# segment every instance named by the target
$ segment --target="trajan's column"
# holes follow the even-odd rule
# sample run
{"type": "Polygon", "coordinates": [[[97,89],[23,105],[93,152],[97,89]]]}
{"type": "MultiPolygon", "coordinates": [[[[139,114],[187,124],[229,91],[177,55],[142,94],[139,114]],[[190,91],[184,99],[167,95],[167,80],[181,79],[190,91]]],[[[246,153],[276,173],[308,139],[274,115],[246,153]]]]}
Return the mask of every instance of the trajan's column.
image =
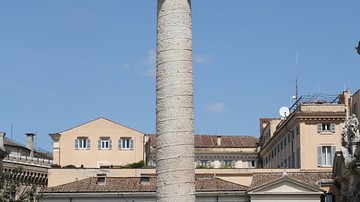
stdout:
{"type": "Polygon", "coordinates": [[[195,176],[194,153],[194,124],[193,91],[192,54],[192,35],[191,4],[190,0],[158,0],[157,13],[157,50],[156,95],[156,155],[157,161],[156,172],[157,176],[156,195],[157,201],[191,202],[195,201],[195,176]]]}

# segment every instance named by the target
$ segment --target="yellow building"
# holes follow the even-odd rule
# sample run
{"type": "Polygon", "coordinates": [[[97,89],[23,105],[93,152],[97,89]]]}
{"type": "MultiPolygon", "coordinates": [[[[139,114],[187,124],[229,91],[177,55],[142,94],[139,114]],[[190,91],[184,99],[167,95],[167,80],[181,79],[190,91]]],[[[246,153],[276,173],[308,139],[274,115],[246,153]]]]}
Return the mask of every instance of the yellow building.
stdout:
{"type": "Polygon", "coordinates": [[[299,98],[289,110],[288,114],[284,113],[284,117],[280,119],[260,119],[260,129],[261,133],[260,140],[260,148],[259,155],[262,168],[290,168],[313,169],[327,169],[331,170],[333,162],[335,151],[339,151],[341,146],[341,132],[348,114],[348,103],[350,96],[349,91],[345,91],[338,96],[330,96],[319,94],[312,96],[303,96],[299,98]]]}
{"type": "Polygon", "coordinates": [[[145,134],[138,131],[127,127],[104,118],[99,118],[64,131],[48,135],[53,139],[53,155],[54,163],[63,167],[66,166],[70,166],[90,168],[111,167],[123,166],[129,164],[141,161],[145,158],[144,147],[143,149],[145,134]]]}

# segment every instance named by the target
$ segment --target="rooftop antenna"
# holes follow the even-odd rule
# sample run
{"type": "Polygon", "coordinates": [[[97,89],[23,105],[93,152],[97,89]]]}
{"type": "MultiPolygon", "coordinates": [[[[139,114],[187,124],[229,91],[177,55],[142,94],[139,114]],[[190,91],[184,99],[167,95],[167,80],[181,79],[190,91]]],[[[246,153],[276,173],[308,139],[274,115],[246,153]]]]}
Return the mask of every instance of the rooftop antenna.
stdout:
{"type": "Polygon", "coordinates": [[[13,124],[11,122],[11,130],[10,134],[11,136],[10,137],[12,141],[13,139],[13,124]]]}
{"type": "Polygon", "coordinates": [[[296,89],[295,100],[299,99],[298,98],[298,52],[296,49],[296,82],[295,80],[296,84],[296,89]]]}
{"type": "Polygon", "coordinates": [[[287,116],[289,116],[290,112],[289,108],[285,106],[284,106],[279,109],[279,113],[282,118],[282,119],[286,119],[287,116]]]}

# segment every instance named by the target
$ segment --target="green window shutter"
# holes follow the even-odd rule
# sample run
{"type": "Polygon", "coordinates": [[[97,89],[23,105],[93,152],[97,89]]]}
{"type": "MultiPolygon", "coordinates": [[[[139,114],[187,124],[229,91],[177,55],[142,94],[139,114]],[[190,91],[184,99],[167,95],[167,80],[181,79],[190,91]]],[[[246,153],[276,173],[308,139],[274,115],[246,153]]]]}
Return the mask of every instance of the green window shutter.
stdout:
{"type": "Polygon", "coordinates": [[[109,149],[112,149],[112,140],[110,138],[109,143],[109,149]]]}
{"type": "Polygon", "coordinates": [[[99,139],[98,142],[98,148],[100,151],[101,147],[101,139],[99,139]]]}
{"type": "Polygon", "coordinates": [[[335,127],[337,126],[333,123],[331,123],[330,128],[331,132],[335,133],[333,132],[335,132],[335,127]]]}
{"type": "Polygon", "coordinates": [[[322,130],[322,124],[320,123],[318,124],[317,125],[317,131],[319,134],[322,130]]]}
{"type": "Polygon", "coordinates": [[[317,146],[317,158],[318,166],[322,166],[322,146],[317,146]]]}
{"type": "Polygon", "coordinates": [[[79,147],[79,139],[75,139],[75,149],[78,149],[79,147]]]}
{"type": "Polygon", "coordinates": [[[129,148],[132,149],[134,148],[134,143],[133,139],[130,139],[129,142],[129,148]]]}
{"type": "Polygon", "coordinates": [[[90,149],[90,139],[86,139],[86,148],[89,149],[90,149]]]}

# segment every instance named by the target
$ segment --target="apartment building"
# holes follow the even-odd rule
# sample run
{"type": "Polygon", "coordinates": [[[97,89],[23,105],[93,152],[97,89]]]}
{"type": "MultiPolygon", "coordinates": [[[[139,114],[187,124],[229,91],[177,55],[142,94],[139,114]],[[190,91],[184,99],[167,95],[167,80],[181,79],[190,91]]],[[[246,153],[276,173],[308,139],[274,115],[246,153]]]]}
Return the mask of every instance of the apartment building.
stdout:
{"type": "Polygon", "coordinates": [[[53,155],[54,163],[62,167],[67,166],[71,166],[89,168],[112,167],[122,166],[141,161],[145,158],[144,148],[145,134],[133,129],[104,118],[99,118],[58,133],[49,134],[53,141],[53,155]]]}
{"type": "Polygon", "coordinates": [[[360,118],[360,107],[359,109],[360,105],[360,89],[356,91],[351,97],[350,104],[350,108],[351,114],[355,114],[357,118],[360,118]]]}
{"type": "Polygon", "coordinates": [[[341,144],[341,132],[348,114],[348,102],[350,95],[349,91],[345,91],[341,94],[332,96],[321,94],[300,97],[289,110],[289,114],[287,114],[280,119],[260,119],[261,132],[260,139],[260,148],[259,155],[261,167],[266,168],[290,168],[313,169],[331,169],[333,164],[334,155],[336,151],[340,150],[341,144]]]}
{"type": "MultiPolygon", "coordinates": [[[[258,144],[258,138],[250,136],[235,136],[195,135],[195,164],[196,168],[257,168],[258,158],[257,150],[258,144]]],[[[147,157],[147,165],[151,167],[156,167],[156,135],[148,135],[148,141],[146,145],[147,157]]]]}

